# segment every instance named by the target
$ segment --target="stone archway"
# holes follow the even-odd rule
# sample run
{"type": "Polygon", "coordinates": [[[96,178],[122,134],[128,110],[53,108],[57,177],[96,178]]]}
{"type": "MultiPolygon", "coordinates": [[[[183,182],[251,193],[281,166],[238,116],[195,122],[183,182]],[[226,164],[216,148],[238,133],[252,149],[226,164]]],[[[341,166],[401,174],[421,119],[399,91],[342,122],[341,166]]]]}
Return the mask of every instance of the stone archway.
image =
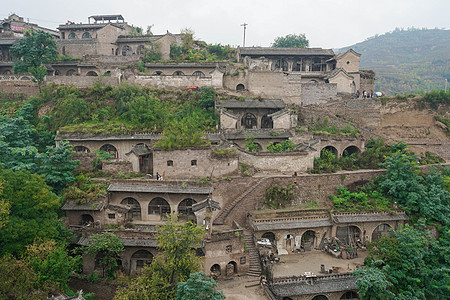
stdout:
{"type": "Polygon", "coordinates": [[[348,225],[346,226],[338,226],[336,232],[336,237],[340,239],[339,240],[345,244],[350,246],[355,247],[362,241],[361,236],[361,230],[356,226],[352,225],[348,225]]]}
{"type": "Polygon", "coordinates": [[[303,234],[301,238],[301,249],[303,249],[306,251],[311,251],[311,249],[314,249],[315,245],[316,235],[315,231],[311,230],[309,230],[304,233],[303,234]]]}
{"type": "Polygon", "coordinates": [[[257,127],[257,119],[255,115],[251,113],[246,113],[243,117],[241,121],[241,126],[245,128],[246,129],[253,129],[257,127]]]}
{"type": "Polygon", "coordinates": [[[118,157],[118,152],[115,146],[114,146],[110,144],[105,144],[100,147],[101,152],[102,151],[104,151],[108,153],[113,157],[111,158],[117,159],[118,157]]]}
{"type": "Polygon", "coordinates": [[[74,146],[73,150],[76,152],[90,153],[90,149],[82,145],[77,145],[79,146],[74,146]]]}
{"type": "Polygon", "coordinates": [[[268,129],[272,129],[273,127],[273,122],[272,117],[267,116],[269,115],[264,115],[261,120],[261,128],[268,129]]]}
{"type": "Polygon", "coordinates": [[[385,235],[389,235],[391,232],[392,228],[390,225],[386,224],[379,224],[374,230],[372,234],[372,238],[371,240],[372,242],[377,240],[380,236],[385,235]]]}
{"type": "Polygon", "coordinates": [[[276,238],[274,233],[272,232],[265,232],[262,236],[262,238],[266,238],[269,239],[270,242],[274,245],[276,245],[276,238]]]}
{"type": "Polygon", "coordinates": [[[244,84],[238,84],[236,87],[236,91],[241,92],[239,91],[244,91],[245,89],[245,88],[244,84]]]}
{"type": "Polygon", "coordinates": [[[206,77],[204,73],[201,71],[196,71],[191,75],[196,76],[203,78],[206,77]]]}
{"type": "Polygon", "coordinates": [[[171,213],[171,209],[169,203],[164,199],[160,197],[155,197],[157,198],[152,199],[149,204],[148,207],[148,214],[151,215],[158,215],[162,218],[161,219],[165,217],[166,215],[171,213]]]}
{"type": "Polygon", "coordinates": [[[353,155],[351,154],[355,154],[361,152],[359,148],[355,146],[350,146],[346,148],[345,148],[342,154],[342,156],[347,157],[353,155]]]}
{"type": "Polygon", "coordinates": [[[354,291],[347,291],[347,292],[343,294],[340,298],[340,300],[347,299],[355,300],[360,298],[359,297],[358,294],[354,291]]]}
{"type": "Polygon", "coordinates": [[[141,207],[138,201],[135,199],[131,197],[126,197],[128,198],[123,199],[120,204],[125,205],[127,205],[131,207],[130,211],[131,221],[137,220],[141,220],[142,219],[141,212],[141,207]]]}
{"type": "Polygon", "coordinates": [[[140,273],[145,266],[150,264],[151,263],[153,259],[153,255],[148,251],[144,250],[138,250],[131,256],[130,263],[130,271],[131,273],[135,272],[140,273]]]}
{"type": "Polygon", "coordinates": [[[213,265],[212,265],[210,269],[211,275],[212,276],[218,277],[221,276],[221,268],[219,264],[215,264],[213,265]]]}
{"type": "Polygon", "coordinates": [[[181,220],[190,221],[195,224],[196,224],[196,219],[195,215],[192,210],[192,205],[198,202],[190,198],[188,198],[181,201],[178,206],[178,211],[179,217],[181,220]]]}
{"type": "Polygon", "coordinates": [[[82,214],[80,217],[80,219],[79,224],[83,226],[92,226],[93,223],[94,225],[94,218],[89,214],[82,214]]]}
{"type": "Polygon", "coordinates": [[[122,55],[125,56],[132,55],[132,49],[129,45],[125,45],[122,49],[122,55]]]}
{"type": "Polygon", "coordinates": [[[98,74],[94,71],[90,71],[86,73],[86,76],[98,76],[98,74]]]}
{"type": "Polygon", "coordinates": [[[332,154],[337,158],[338,156],[338,151],[334,146],[328,145],[330,146],[323,147],[321,150],[321,157],[323,157],[325,150],[332,154]]]}
{"type": "Polygon", "coordinates": [[[328,297],[324,295],[318,295],[314,297],[313,296],[312,300],[328,300],[328,297]]]}
{"type": "Polygon", "coordinates": [[[228,276],[232,276],[237,273],[237,263],[235,261],[231,261],[227,264],[226,271],[226,275],[228,276]]]}

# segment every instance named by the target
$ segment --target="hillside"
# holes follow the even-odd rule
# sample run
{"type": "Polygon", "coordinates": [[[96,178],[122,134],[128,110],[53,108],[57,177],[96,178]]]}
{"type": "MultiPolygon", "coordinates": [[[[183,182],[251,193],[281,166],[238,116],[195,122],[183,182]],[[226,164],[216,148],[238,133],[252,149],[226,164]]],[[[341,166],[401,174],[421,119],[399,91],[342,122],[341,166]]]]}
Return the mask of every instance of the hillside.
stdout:
{"type": "Polygon", "coordinates": [[[339,49],[338,52],[343,52],[351,48],[362,54],[360,64],[361,69],[373,69],[376,73],[376,89],[390,95],[399,94],[423,90],[444,89],[445,82],[445,78],[450,81],[450,30],[430,29],[411,29],[405,30],[397,29],[391,32],[369,38],[363,42],[339,49]]]}

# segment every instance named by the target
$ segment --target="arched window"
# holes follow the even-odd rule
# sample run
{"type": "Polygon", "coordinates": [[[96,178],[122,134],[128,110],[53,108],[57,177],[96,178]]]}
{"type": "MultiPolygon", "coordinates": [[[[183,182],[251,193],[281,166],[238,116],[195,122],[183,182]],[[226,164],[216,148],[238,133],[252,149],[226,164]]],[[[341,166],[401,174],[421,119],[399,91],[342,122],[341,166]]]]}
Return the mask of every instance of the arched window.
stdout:
{"type": "Polygon", "coordinates": [[[125,56],[132,55],[132,49],[129,45],[125,45],[122,49],[122,55],[125,56]]]}
{"type": "Polygon", "coordinates": [[[245,129],[251,129],[256,128],[257,124],[257,120],[254,114],[250,113],[246,113],[242,119],[241,124],[245,129]]]}
{"type": "Polygon", "coordinates": [[[356,153],[359,153],[360,151],[360,149],[358,147],[354,146],[350,146],[346,148],[345,148],[343,152],[343,156],[346,157],[356,153]]]}
{"type": "Polygon", "coordinates": [[[338,226],[336,232],[336,237],[342,242],[346,245],[355,245],[361,241],[361,231],[358,227],[351,225],[347,226],[338,226]]]}
{"type": "Polygon", "coordinates": [[[84,32],[82,36],[83,39],[88,39],[92,38],[90,33],[88,32],[84,32]]]}
{"type": "Polygon", "coordinates": [[[131,207],[130,212],[131,216],[131,220],[141,220],[141,208],[139,203],[136,199],[129,197],[126,198],[121,201],[122,206],[123,205],[127,205],[131,207]]]}
{"type": "Polygon", "coordinates": [[[94,71],[90,71],[86,73],[86,76],[98,76],[98,74],[94,71]]]}
{"type": "Polygon", "coordinates": [[[76,34],[73,32],[72,32],[68,35],[68,39],[77,39],[78,38],[76,34]]]}
{"type": "Polygon", "coordinates": [[[82,146],[75,146],[73,149],[74,151],[79,152],[89,153],[90,151],[87,147],[80,145],[82,146]]]}
{"type": "Polygon", "coordinates": [[[77,70],[71,69],[66,72],[66,76],[72,76],[76,75],[77,72],[75,71],[77,70]]]}
{"type": "Polygon", "coordinates": [[[244,91],[245,90],[245,86],[242,84],[238,84],[236,87],[236,91],[240,92],[238,91],[244,91]]]}
{"type": "Polygon", "coordinates": [[[206,77],[204,73],[200,71],[195,71],[193,74],[193,76],[204,77],[206,77]]]}
{"type": "Polygon", "coordinates": [[[151,263],[153,259],[153,255],[149,252],[145,250],[137,250],[131,257],[130,266],[131,264],[131,272],[135,271],[139,273],[141,270],[143,268],[151,263]]]}
{"type": "Polygon", "coordinates": [[[152,74],[154,75],[158,75],[159,76],[164,75],[162,71],[156,71],[152,74]]]}
{"type": "Polygon", "coordinates": [[[148,207],[148,213],[152,215],[158,215],[162,217],[166,216],[166,214],[170,214],[171,210],[169,203],[164,199],[159,197],[158,197],[151,200],[148,207]]]}
{"type": "Polygon", "coordinates": [[[106,144],[102,146],[101,145],[100,150],[103,151],[107,152],[113,157],[111,158],[117,159],[118,157],[118,152],[116,148],[112,145],[110,144],[106,144]]]}
{"type": "Polygon", "coordinates": [[[308,230],[302,235],[301,240],[301,247],[306,251],[311,251],[311,249],[313,249],[315,245],[315,237],[316,235],[314,231],[310,230],[308,230]]]}
{"type": "Polygon", "coordinates": [[[181,71],[175,71],[173,74],[173,76],[184,76],[185,74],[181,71]]]}
{"type": "Polygon", "coordinates": [[[329,298],[324,295],[318,295],[313,298],[311,299],[314,300],[329,300],[327,299],[329,298]]]}
{"type": "Polygon", "coordinates": [[[338,151],[335,147],[331,146],[327,146],[323,148],[322,147],[321,153],[321,157],[323,158],[325,154],[325,151],[327,151],[332,154],[336,157],[338,157],[338,151]]]}
{"type": "Polygon", "coordinates": [[[192,210],[192,205],[196,203],[196,201],[190,198],[187,198],[180,202],[180,203],[178,206],[178,211],[180,218],[180,219],[184,219],[188,221],[193,221],[191,222],[195,223],[195,215],[192,210]]]}
{"type": "Polygon", "coordinates": [[[272,118],[266,115],[264,115],[261,120],[261,128],[273,128],[273,122],[272,118]]]}
{"type": "Polygon", "coordinates": [[[276,244],[276,240],[275,235],[273,232],[267,232],[263,234],[262,237],[262,238],[266,238],[270,240],[269,241],[273,244],[276,244]]]}
{"type": "Polygon", "coordinates": [[[55,70],[55,71],[54,75],[57,76],[61,75],[60,71],[59,70],[55,70]]]}

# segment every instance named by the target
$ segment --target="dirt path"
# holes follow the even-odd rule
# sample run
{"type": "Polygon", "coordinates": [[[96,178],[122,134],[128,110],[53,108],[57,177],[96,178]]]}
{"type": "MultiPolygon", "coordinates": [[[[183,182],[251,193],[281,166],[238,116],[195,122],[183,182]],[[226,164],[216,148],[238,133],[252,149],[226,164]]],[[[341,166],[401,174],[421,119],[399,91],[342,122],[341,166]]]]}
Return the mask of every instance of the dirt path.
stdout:
{"type": "Polygon", "coordinates": [[[217,280],[219,290],[222,290],[227,300],[263,300],[268,299],[263,289],[260,285],[255,286],[246,288],[245,286],[255,284],[259,282],[259,278],[255,277],[247,276],[240,277],[236,277],[231,279],[223,279],[217,280]]]}

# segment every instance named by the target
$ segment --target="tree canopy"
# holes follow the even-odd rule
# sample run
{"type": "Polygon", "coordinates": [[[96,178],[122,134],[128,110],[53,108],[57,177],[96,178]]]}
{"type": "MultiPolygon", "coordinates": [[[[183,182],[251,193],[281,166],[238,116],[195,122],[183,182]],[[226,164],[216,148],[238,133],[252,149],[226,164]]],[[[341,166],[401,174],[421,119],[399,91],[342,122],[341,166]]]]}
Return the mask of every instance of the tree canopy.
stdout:
{"type": "Polygon", "coordinates": [[[216,290],[217,284],[214,279],[206,277],[205,272],[198,272],[196,273],[192,273],[187,281],[178,283],[177,287],[176,300],[186,300],[190,299],[207,300],[221,300],[225,299],[223,292],[216,290]]]}
{"type": "Polygon", "coordinates": [[[309,41],[306,37],[305,34],[289,34],[283,37],[277,37],[272,44],[272,47],[281,48],[290,48],[288,47],[297,48],[305,48],[309,47],[309,41]]]}
{"type": "Polygon", "coordinates": [[[13,69],[15,73],[23,73],[27,72],[31,73],[33,77],[33,81],[38,83],[39,89],[47,73],[47,69],[43,64],[49,63],[57,58],[57,49],[56,44],[53,38],[50,34],[43,31],[27,31],[23,39],[20,39],[19,42],[11,47],[11,54],[15,57],[13,69]]]}
{"type": "Polygon", "coordinates": [[[190,222],[185,223],[179,222],[176,214],[171,214],[164,225],[160,225],[157,230],[156,238],[158,242],[158,247],[161,251],[153,260],[151,264],[144,268],[143,273],[127,287],[118,290],[115,300],[136,299],[148,300],[153,299],[174,299],[176,294],[178,283],[188,280],[191,273],[199,272],[201,267],[200,258],[196,256],[195,249],[200,246],[200,242],[204,233],[204,229],[190,222]]]}

